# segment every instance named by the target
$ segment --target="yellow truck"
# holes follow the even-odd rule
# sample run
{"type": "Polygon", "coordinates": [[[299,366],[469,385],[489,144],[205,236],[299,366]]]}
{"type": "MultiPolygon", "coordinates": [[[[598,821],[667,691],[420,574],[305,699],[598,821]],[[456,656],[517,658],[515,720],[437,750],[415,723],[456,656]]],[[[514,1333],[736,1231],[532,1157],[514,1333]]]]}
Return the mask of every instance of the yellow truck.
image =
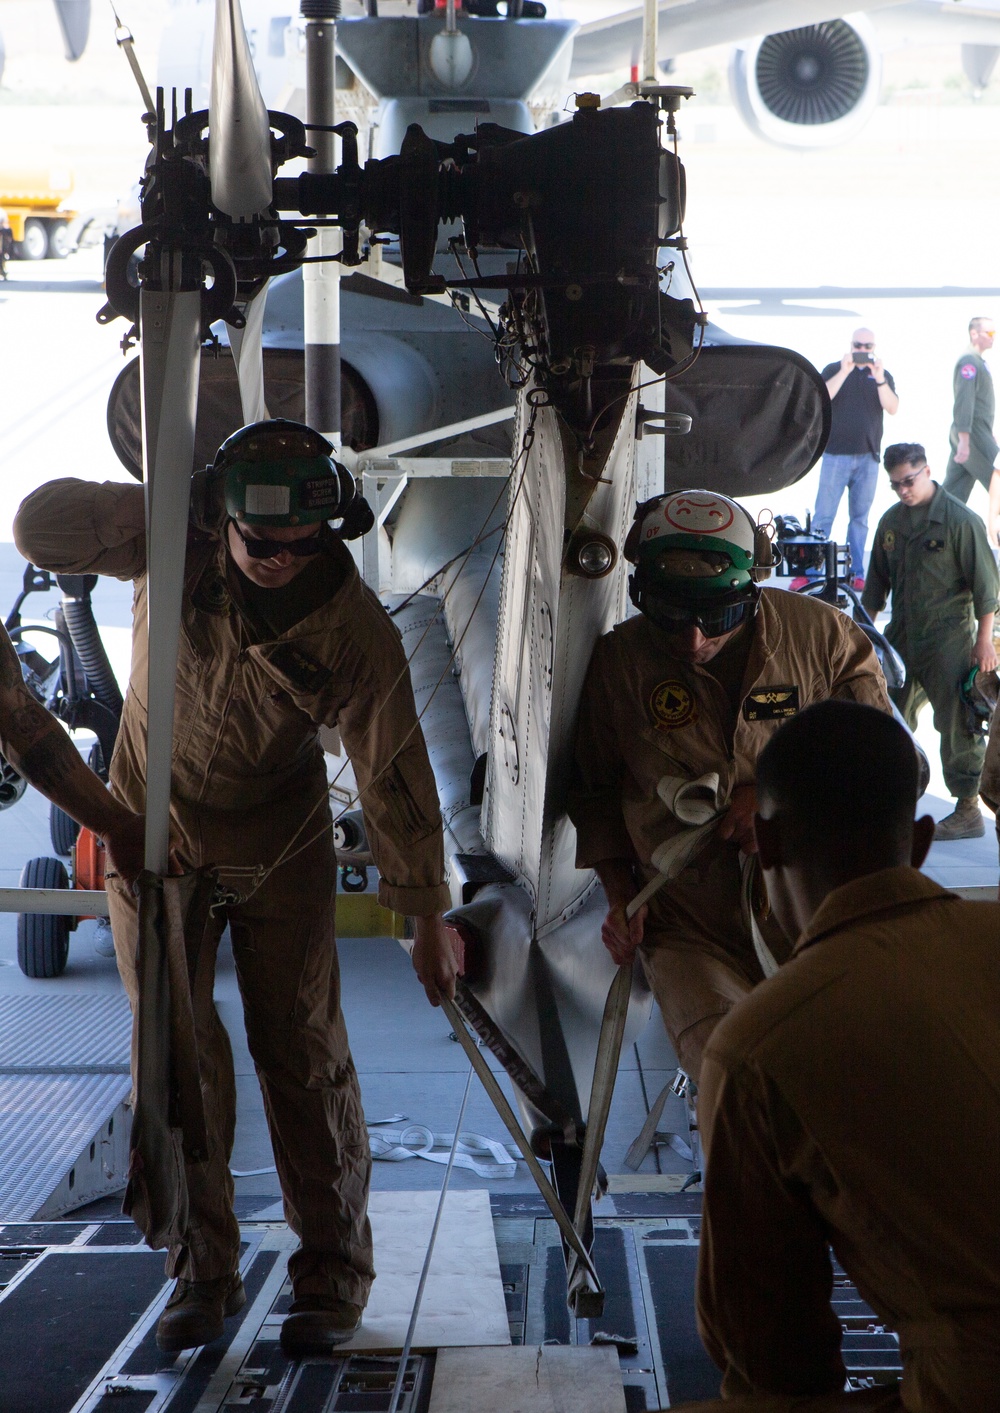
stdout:
{"type": "Polygon", "coordinates": [[[73,177],[67,169],[38,164],[18,166],[0,164],[0,206],[7,215],[14,243],[12,255],[16,258],[30,260],[49,258],[64,259],[74,247],[69,227],[79,213],[64,206],[73,190],[73,177]]]}

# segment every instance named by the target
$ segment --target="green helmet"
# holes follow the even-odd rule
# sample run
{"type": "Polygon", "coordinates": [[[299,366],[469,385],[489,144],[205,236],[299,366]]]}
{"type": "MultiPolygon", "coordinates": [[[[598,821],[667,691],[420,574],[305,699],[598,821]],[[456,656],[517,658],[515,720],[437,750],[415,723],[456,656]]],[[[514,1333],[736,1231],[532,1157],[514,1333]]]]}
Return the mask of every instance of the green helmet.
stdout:
{"type": "Polygon", "coordinates": [[[213,470],[223,474],[225,506],[229,516],[249,525],[292,527],[323,522],[342,516],[353,496],[354,482],[349,472],[332,458],[333,447],[324,437],[302,423],[278,418],[245,426],[224,441],[216,457],[213,470]]]}
{"type": "Polygon", "coordinates": [[[633,599],[638,604],[635,591],[652,590],[676,600],[706,602],[735,599],[751,593],[755,579],[755,526],[749,514],[738,503],[713,491],[689,490],[660,496],[638,509],[635,522],[625,543],[625,556],[638,567],[632,579],[633,599]]]}

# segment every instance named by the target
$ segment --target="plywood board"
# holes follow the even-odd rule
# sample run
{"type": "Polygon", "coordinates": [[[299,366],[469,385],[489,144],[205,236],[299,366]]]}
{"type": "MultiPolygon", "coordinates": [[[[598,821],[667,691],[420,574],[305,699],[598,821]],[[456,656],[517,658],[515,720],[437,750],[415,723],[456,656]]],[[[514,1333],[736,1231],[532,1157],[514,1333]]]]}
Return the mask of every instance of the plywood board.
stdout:
{"type": "Polygon", "coordinates": [[[543,1345],[539,1347],[515,1346],[504,1349],[474,1348],[443,1350],[437,1357],[429,1413],[552,1413],[625,1413],[626,1405],[617,1351],[612,1347],[543,1345]]]}
{"type": "MultiPolygon", "coordinates": [[[[415,1332],[414,1350],[440,1349],[445,1347],[510,1345],[510,1337],[488,1191],[448,1192],[415,1332]]],[[[338,1346],[338,1351],[400,1351],[404,1342],[438,1202],[438,1192],[385,1192],[370,1193],[369,1216],[373,1231],[376,1278],[360,1330],[348,1345],[338,1346]]]]}

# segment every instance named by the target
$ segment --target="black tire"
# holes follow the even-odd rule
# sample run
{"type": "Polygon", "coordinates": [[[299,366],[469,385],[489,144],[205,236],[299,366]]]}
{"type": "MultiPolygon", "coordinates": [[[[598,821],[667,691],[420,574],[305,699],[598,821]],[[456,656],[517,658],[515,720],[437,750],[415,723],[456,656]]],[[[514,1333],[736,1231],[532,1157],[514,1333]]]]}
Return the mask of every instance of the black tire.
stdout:
{"type": "MultiPolygon", "coordinates": [[[[70,918],[64,915],[23,914],[18,916],[17,933],[18,962],[23,974],[33,978],[52,978],[61,974],[66,966],[69,947],[70,918]]],[[[59,859],[47,857],[29,860],[23,868],[19,882],[21,887],[69,889],[69,878],[65,867],[59,859]]]]}
{"type": "Polygon", "coordinates": [[[64,221],[50,222],[47,233],[48,257],[54,259],[64,259],[68,257],[72,248],[69,234],[68,223],[64,221]]]}
{"type": "Polygon", "coordinates": [[[48,254],[48,235],[45,223],[37,218],[29,218],[25,221],[24,230],[24,240],[15,243],[15,254],[17,258],[29,261],[38,261],[46,258],[48,254]]]}
{"type": "Polygon", "coordinates": [[[57,855],[68,857],[77,839],[80,826],[57,805],[51,803],[49,814],[50,837],[54,851],[57,855]]]}

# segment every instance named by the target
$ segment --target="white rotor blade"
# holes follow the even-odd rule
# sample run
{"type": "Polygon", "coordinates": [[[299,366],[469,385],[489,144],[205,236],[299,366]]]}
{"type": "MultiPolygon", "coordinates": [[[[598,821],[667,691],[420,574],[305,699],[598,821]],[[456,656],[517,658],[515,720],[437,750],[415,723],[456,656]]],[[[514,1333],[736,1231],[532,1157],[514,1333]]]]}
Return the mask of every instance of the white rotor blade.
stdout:
{"type": "Polygon", "coordinates": [[[168,872],[171,768],[175,688],[200,366],[201,292],[163,293],[142,290],[140,296],[143,451],[146,504],[148,659],[145,867],[160,876],[168,872]]]}
{"type": "Polygon", "coordinates": [[[209,113],[209,163],[212,201],[216,207],[234,219],[246,220],[267,210],[272,201],[272,173],[269,123],[250,53],[239,0],[217,0],[209,113]]]}
{"type": "Polygon", "coordinates": [[[243,330],[229,326],[230,342],[238,378],[244,425],[264,420],[270,417],[265,401],[262,354],[262,328],[269,280],[244,308],[246,324],[243,330]]]}

